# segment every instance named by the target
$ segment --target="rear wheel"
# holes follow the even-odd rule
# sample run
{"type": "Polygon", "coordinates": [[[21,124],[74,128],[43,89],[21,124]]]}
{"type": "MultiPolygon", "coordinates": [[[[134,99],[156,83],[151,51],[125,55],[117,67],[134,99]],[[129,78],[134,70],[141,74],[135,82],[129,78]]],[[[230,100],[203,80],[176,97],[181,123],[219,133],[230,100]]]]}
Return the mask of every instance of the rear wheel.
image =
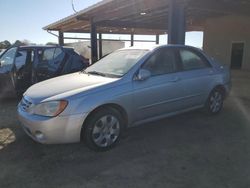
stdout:
{"type": "Polygon", "coordinates": [[[210,114],[216,114],[220,112],[223,106],[223,102],[224,98],[223,93],[221,89],[216,88],[216,89],[213,90],[210,94],[206,104],[206,111],[210,114]]]}
{"type": "Polygon", "coordinates": [[[120,113],[116,110],[112,108],[104,108],[100,110],[91,115],[87,120],[84,126],[83,133],[84,139],[87,145],[90,149],[92,149],[100,151],[105,151],[115,146],[115,145],[119,140],[121,136],[121,134],[124,128],[124,122],[122,117],[120,113]]]}

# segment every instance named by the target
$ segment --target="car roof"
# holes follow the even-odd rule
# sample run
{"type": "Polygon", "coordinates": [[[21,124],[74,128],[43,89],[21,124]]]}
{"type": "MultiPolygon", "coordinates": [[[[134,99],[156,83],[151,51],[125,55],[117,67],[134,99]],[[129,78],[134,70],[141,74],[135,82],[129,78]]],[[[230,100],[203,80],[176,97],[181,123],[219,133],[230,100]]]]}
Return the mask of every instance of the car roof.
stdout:
{"type": "Polygon", "coordinates": [[[147,50],[151,51],[158,48],[167,47],[183,48],[189,48],[199,50],[201,49],[195,47],[186,45],[172,44],[168,44],[164,45],[158,45],[146,46],[142,46],[138,47],[136,46],[123,48],[119,50],[130,50],[128,49],[135,50],[147,50]]]}
{"type": "Polygon", "coordinates": [[[66,46],[52,45],[29,45],[25,46],[19,46],[20,49],[32,49],[30,48],[35,49],[43,49],[57,47],[62,47],[64,49],[74,49],[72,47],[66,46]]]}

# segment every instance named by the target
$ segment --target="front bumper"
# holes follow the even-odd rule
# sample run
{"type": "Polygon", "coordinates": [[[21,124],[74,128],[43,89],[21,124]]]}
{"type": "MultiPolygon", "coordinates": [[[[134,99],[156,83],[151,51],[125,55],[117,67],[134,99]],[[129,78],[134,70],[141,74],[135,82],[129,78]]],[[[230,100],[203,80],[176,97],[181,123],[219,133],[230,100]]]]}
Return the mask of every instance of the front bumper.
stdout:
{"type": "Polygon", "coordinates": [[[21,125],[24,130],[31,138],[40,143],[49,144],[72,143],[81,141],[80,140],[80,138],[82,126],[87,114],[81,114],[65,116],[50,117],[46,117],[30,114],[29,114],[18,107],[18,118],[21,123],[21,125]]]}

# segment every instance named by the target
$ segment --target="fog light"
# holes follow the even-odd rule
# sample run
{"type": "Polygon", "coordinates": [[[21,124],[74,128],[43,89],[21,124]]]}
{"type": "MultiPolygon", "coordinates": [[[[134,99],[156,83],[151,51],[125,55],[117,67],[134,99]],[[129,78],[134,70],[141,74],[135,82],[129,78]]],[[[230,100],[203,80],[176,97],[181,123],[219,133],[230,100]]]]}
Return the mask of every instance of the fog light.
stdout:
{"type": "Polygon", "coordinates": [[[44,140],[45,138],[44,134],[42,132],[38,131],[36,131],[35,134],[36,139],[39,140],[44,140]]]}

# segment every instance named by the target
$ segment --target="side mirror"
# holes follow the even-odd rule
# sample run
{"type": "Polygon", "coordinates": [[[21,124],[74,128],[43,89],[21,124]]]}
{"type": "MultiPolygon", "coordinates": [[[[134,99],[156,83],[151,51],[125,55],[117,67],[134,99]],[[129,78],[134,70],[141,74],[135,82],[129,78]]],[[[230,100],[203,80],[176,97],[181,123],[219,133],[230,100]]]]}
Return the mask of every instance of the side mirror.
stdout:
{"type": "Polygon", "coordinates": [[[151,72],[145,69],[140,69],[138,73],[135,78],[135,80],[142,81],[147,79],[151,77],[151,72]]]}

